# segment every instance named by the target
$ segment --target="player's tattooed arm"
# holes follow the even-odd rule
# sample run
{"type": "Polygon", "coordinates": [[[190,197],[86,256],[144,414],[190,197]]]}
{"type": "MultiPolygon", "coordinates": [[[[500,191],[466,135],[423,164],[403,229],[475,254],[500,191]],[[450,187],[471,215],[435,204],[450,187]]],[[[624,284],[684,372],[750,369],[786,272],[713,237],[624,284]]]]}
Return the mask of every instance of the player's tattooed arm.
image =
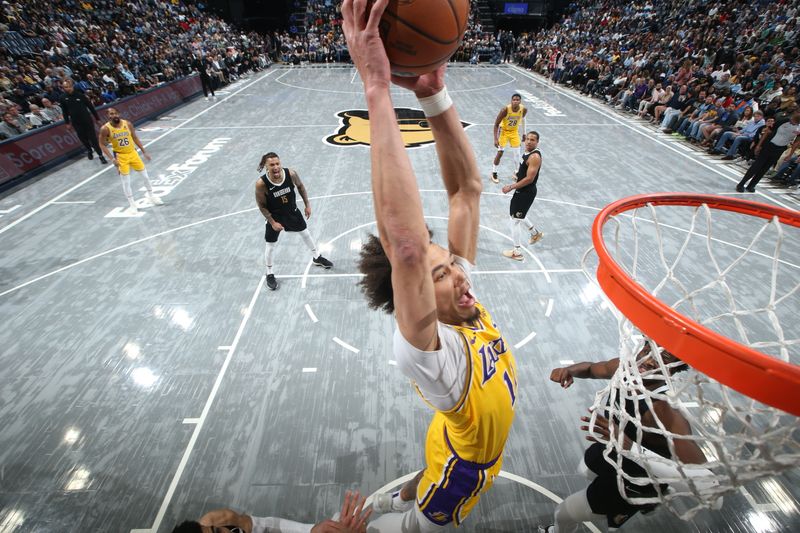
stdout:
{"type": "Polygon", "coordinates": [[[304,203],[305,207],[305,215],[307,219],[311,216],[311,208],[306,189],[304,185],[296,171],[290,169],[290,176],[302,199],[304,203]]]}
{"type": "Polygon", "coordinates": [[[260,211],[268,223],[277,231],[276,225],[278,224],[273,217],[267,207],[266,196],[266,187],[262,180],[259,179],[256,184],[255,190],[256,202],[260,211]]]}

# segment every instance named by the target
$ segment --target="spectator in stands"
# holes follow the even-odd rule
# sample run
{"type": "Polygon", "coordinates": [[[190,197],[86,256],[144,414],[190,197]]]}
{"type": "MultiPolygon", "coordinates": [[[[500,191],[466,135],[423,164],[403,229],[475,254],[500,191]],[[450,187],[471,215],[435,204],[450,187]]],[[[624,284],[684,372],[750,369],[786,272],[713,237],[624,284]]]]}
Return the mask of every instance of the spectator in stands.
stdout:
{"type": "Polygon", "coordinates": [[[110,103],[115,101],[119,98],[117,94],[113,85],[112,84],[108,84],[105,89],[100,93],[100,97],[103,103],[110,103]]]}
{"type": "Polygon", "coordinates": [[[677,93],[674,93],[670,99],[665,105],[656,106],[656,120],[663,114],[662,121],[660,127],[666,132],[671,133],[670,129],[672,124],[686,107],[691,105],[693,101],[687,85],[682,85],[677,93]]]}
{"type": "Polygon", "coordinates": [[[12,112],[7,110],[2,114],[2,123],[0,123],[0,140],[6,140],[23,134],[29,129],[20,123],[20,121],[16,118],[12,112]]]}
{"type": "Polygon", "coordinates": [[[30,111],[25,117],[30,121],[32,128],[37,128],[46,125],[48,125],[53,122],[44,114],[39,106],[35,104],[30,104],[30,111]]]}
{"type": "Polygon", "coordinates": [[[51,122],[55,122],[63,120],[63,115],[62,111],[60,107],[56,106],[47,98],[42,98],[41,102],[42,106],[42,111],[43,115],[47,117],[51,122]]]}
{"type": "MultiPolygon", "coordinates": [[[[733,130],[739,118],[735,110],[735,105],[731,102],[717,117],[712,123],[704,125],[700,129],[700,134],[702,137],[701,145],[707,147],[712,146],[717,136],[724,132],[733,130]]],[[[749,113],[748,119],[752,117],[752,108],[745,108],[749,113]]]]}
{"type": "Polygon", "coordinates": [[[739,128],[723,133],[719,138],[711,153],[723,153],[724,148],[730,140],[731,146],[725,153],[723,160],[734,160],[742,144],[752,142],[757,132],[765,125],[764,114],[762,110],[758,110],[753,113],[753,119],[739,128]]]}

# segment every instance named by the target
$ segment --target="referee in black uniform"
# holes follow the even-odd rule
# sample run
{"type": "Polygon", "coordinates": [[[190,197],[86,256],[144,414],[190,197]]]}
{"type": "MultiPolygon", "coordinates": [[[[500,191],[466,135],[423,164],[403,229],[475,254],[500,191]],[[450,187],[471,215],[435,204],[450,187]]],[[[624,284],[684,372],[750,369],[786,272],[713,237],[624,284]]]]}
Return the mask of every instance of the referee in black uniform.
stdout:
{"type": "Polygon", "coordinates": [[[92,147],[96,151],[102,163],[107,163],[99,145],[93,119],[99,122],[100,118],[94,106],[82,91],[74,91],[74,82],[70,79],[66,79],[61,83],[65,94],[60,103],[63,113],[65,123],[72,126],[80,140],[88,151],[88,159],[93,159],[92,147]]]}

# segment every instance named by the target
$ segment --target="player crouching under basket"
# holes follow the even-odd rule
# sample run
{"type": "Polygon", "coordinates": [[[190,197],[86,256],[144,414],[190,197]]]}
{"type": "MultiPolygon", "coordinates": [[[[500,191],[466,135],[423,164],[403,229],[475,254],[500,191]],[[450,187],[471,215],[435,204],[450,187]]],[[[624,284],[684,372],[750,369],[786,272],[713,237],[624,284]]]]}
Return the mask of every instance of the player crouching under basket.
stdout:
{"type": "MultiPolygon", "coordinates": [[[[685,477],[709,474],[709,469],[690,465],[706,464],[707,458],[695,440],[691,438],[692,428],[682,413],[671,405],[666,395],[670,392],[672,375],[690,368],[673,354],[657,347],[652,341],[647,340],[630,363],[634,367],[623,372],[629,382],[626,386],[611,389],[606,398],[606,410],[601,413],[595,410],[591,417],[582,417],[584,431],[590,432],[586,439],[594,442],[586,451],[578,470],[590,480],[588,487],[569,496],[557,508],[554,516],[555,524],[539,530],[548,533],[570,533],[576,531],[582,522],[606,521],[609,528],[618,528],[639,511],[650,512],[658,505],[662,495],[675,487],[663,482],[666,478],[685,485],[685,477]],[[656,460],[640,461],[632,459],[636,455],[656,460]],[[619,445],[624,451],[621,458],[616,450],[619,445]],[[622,477],[622,486],[618,485],[618,477],[622,477]],[[681,465],[682,476],[676,465],[681,465]],[[646,462],[650,474],[643,466],[646,462]],[[621,486],[626,494],[619,493],[621,486]]],[[[612,379],[620,368],[620,357],[596,363],[584,362],[552,370],[550,379],[566,389],[575,379],[612,379]]]]}

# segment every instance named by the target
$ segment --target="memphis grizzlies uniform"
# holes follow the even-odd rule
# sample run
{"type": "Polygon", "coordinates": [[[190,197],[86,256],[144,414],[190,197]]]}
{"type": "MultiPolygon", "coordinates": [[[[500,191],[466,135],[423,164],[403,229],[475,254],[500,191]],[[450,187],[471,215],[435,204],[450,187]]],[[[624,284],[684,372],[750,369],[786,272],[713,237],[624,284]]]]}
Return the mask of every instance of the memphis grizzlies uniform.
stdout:
{"type": "MultiPolygon", "coordinates": [[[[288,168],[283,168],[284,178],[280,184],[273,183],[265,173],[261,178],[267,187],[266,198],[267,208],[275,220],[283,226],[285,231],[294,232],[300,232],[306,229],[307,225],[296,203],[295,187],[288,168]]],[[[265,238],[267,242],[277,242],[279,234],[267,222],[265,238]]]]}
{"type": "MultiPolygon", "coordinates": [[[[452,398],[447,409],[441,407],[439,391],[426,392],[419,383],[415,383],[418,393],[436,410],[428,430],[425,447],[425,471],[417,487],[416,505],[427,520],[437,525],[460,524],[475,506],[480,498],[492,485],[501,468],[503,451],[513,421],[517,390],[516,364],[510,346],[500,333],[487,310],[476,302],[480,316],[471,326],[452,326],[440,323],[438,329],[441,348],[435,352],[421,352],[407,343],[398,329],[395,333],[394,352],[401,370],[408,376],[417,381],[425,379],[424,375],[438,375],[423,367],[442,364],[436,359],[446,352],[460,366],[451,381],[460,385],[460,394],[452,398]]],[[[470,264],[457,256],[456,261],[469,277],[470,264]]]]}
{"type": "MultiPolygon", "coordinates": [[[[541,167],[539,168],[531,184],[515,190],[510,203],[510,216],[513,218],[524,219],[533,203],[537,193],[537,185],[539,174],[541,167]]],[[[517,181],[524,179],[527,175],[528,169],[528,161],[531,155],[538,154],[541,158],[541,153],[537,147],[531,152],[524,154],[518,170],[516,176],[517,181]]]]}
{"type": "MultiPolygon", "coordinates": [[[[639,511],[651,511],[656,504],[640,505],[629,503],[619,492],[617,469],[609,463],[604,456],[605,444],[594,443],[585,451],[584,462],[588,469],[596,476],[586,489],[586,498],[593,513],[606,516],[609,528],[618,528],[639,511]]],[[[639,484],[624,478],[623,487],[628,498],[652,498],[657,496],[659,489],[662,493],[668,491],[668,486],[664,484],[657,488],[653,483],[639,484]]],[[[631,398],[624,398],[622,406],[631,418],[641,420],[650,409],[646,400],[646,395],[641,394],[631,398]]],[[[637,463],[623,456],[622,463],[622,471],[633,478],[650,479],[647,471],[637,463]]],[[[666,458],[671,456],[667,442],[663,437],[645,433],[652,436],[648,446],[651,451],[666,458]]],[[[624,425],[624,433],[634,442],[638,441],[636,427],[631,422],[624,425]]],[[[666,384],[652,390],[649,394],[665,394],[670,390],[666,384]]],[[[609,454],[609,460],[617,461],[617,453],[612,450],[609,454]]],[[[619,394],[614,404],[620,408],[619,394]]]]}
{"type": "Polygon", "coordinates": [[[513,107],[510,103],[506,109],[506,115],[502,120],[500,126],[500,134],[498,142],[500,150],[509,144],[512,148],[518,148],[520,145],[520,139],[519,128],[523,119],[525,109],[524,105],[520,104],[518,111],[513,111],[513,107]]]}
{"type": "Polygon", "coordinates": [[[109,133],[108,138],[112,144],[112,149],[119,164],[119,173],[123,175],[129,174],[131,166],[135,171],[141,171],[145,169],[145,166],[135,149],[133,139],[129,125],[127,121],[121,119],[120,127],[116,127],[109,121],[105,125],[109,133]]]}

